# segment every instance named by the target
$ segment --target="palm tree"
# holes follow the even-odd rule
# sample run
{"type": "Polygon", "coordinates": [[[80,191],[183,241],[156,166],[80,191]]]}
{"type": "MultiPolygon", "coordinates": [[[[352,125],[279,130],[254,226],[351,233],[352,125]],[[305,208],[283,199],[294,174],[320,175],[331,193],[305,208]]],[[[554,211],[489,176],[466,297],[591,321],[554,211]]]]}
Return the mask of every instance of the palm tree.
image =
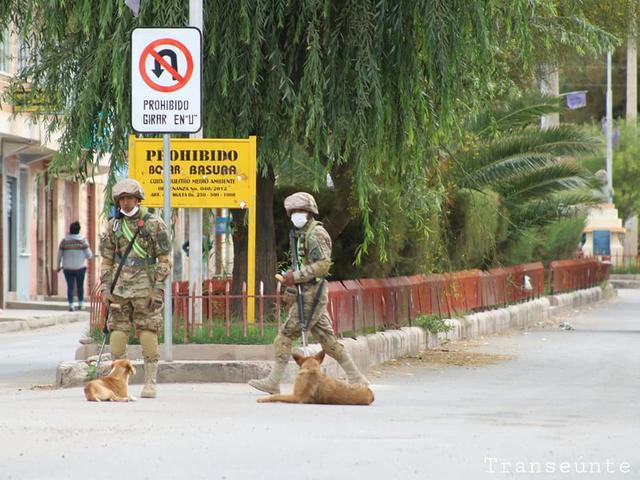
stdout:
{"type": "MultiPolygon", "coordinates": [[[[531,245],[530,254],[542,254],[534,248],[549,229],[563,230],[567,241],[575,250],[582,228],[583,207],[598,201],[597,197],[590,188],[594,182],[591,174],[576,163],[572,156],[596,150],[600,143],[597,138],[573,125],[563,125],[543,130],[539,128],[540,117],[561,110],[558,98],[529,96],[498,107],[470,120],[466,126],[463,142],[445,155],[444,175],[447,180],[449,206],[445,220],[449,231],[448,246],[453,265],[459,268],[505,262],[514,258],[513,252],[521,250],[519,243],[525,242],[531,245]],[[572,224],[572,229],[561,228],[572,224]]],[[[519,261],[527,260],[521,255],[515,255],[519,261]]]]}

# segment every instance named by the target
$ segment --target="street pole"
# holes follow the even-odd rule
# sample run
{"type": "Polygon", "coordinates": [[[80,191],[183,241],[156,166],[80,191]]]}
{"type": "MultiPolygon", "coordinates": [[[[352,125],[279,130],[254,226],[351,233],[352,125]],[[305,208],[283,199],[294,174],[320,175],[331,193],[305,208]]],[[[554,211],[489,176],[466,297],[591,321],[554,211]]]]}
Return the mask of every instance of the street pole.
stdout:
{"type": "Polygon", "coordinates": [[[609,203],[613,203],[612,170],[612,153],[613,149],[612,140],[612,126],[613,122],[612,115],[612,64],[611,53],[610,50],[607,54],[607,79],[606,102],[606,122],[605,126],[606,138],[606,167],[607,181],[608,199],[609,203]]]}
{"type": "MultiPolygon", "coordinates": [[[[189,316],[193,310],[194,319],[192,319],[196,326],[202,324],[202,300],[203,256],[202,252],[203,212],[201,208],[191,208],[189,211],[189,274],[190,290],[195,297],[194,299],[195,309],[189,309],[189,316]]],[[[197,27],[202,33],[203,27],[203,13],[202,0],[189,0],[189,22],[190,26],[197,27]]],[[[202,129],[195,133],[190,135],[191,138],[203,139],[202,129]]]]}
{"type": "MultiPolygon", "coordinates": [[[[163,160],[163,183],[164,187],[163,198],[163,217],[169,231],[171,231],[171,193],[170,166],[171,162],[170,139],[170,134],[163,134],[163,145],[164,149],[163,160]]],[[[164,338],[165,360],[169,362],[173,361],[172,354],[172,336],[173,332],[172,327],[172,297],[171,293],[172,283],[172,275],[171,270],[165,281],[164,302],[164,338]]]]}

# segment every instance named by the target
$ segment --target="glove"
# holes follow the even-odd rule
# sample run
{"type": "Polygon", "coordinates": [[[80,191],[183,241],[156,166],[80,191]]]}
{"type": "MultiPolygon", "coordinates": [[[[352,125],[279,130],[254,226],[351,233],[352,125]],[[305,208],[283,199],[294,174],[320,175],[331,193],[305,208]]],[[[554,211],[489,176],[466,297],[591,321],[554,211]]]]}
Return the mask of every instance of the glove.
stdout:
{"type": "Polygon", "coordinates": [[[164,292],[162,289],[154,288],[151,292],[148,304],[149,310],[156,311],[162,309],[164,302],[164,292]]]}
{"type": "Polygon", "coordinates": [[[293,271],[289,271],[282,275],[282,283],[287,286],[294,286],[295,284],[294,277],[294,273],[293,271]]]}

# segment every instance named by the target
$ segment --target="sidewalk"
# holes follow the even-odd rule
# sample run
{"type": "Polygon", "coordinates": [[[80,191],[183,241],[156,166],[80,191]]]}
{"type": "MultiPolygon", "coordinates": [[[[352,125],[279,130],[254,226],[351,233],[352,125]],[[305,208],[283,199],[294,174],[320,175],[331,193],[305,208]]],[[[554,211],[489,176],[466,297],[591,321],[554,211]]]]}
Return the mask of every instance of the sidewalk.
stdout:
{"type": "Polygon", "coordinates": [[[0,334],[5,333],[46,327],[58,324],[84,321],[89,322],[89,312],[85,306],[85,310],[72,312],[68,311],[68,305],[66,301],[15,301],[7,302],[8,309],[0,310],[0,334]]]}

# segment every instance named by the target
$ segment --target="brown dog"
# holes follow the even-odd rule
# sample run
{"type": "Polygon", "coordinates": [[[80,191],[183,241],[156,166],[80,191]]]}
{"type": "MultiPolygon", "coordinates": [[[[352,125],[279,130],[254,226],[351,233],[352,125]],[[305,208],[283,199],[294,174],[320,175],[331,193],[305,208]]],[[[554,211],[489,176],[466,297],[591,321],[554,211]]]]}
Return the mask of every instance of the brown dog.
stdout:
{"type": "Polygon", "coordinates": [[[128,385],[129,377],[136,373],[136,369],[128,359],[121,359],[113,361],[111,372],[106,376],[89,382],[84,389],[85,396],[88,401],[113,401],[122,402],[135,401],[135,398],[129,395],[128,390],[128,385]]]}
{"type": "Polygon", "coordinates": [[[350,385],[327,376],[321,372],[320,366],[325,354],[322,350],[314,356],[306,357],[296,353],[292,355],[300,368],[295,380],[293,394],[289,395],[279,394],[258,398],[257,402],[275,402],[321,404],[348,405],[370,405],[374,400],[374,394],[367,385],[350,385]]]}

